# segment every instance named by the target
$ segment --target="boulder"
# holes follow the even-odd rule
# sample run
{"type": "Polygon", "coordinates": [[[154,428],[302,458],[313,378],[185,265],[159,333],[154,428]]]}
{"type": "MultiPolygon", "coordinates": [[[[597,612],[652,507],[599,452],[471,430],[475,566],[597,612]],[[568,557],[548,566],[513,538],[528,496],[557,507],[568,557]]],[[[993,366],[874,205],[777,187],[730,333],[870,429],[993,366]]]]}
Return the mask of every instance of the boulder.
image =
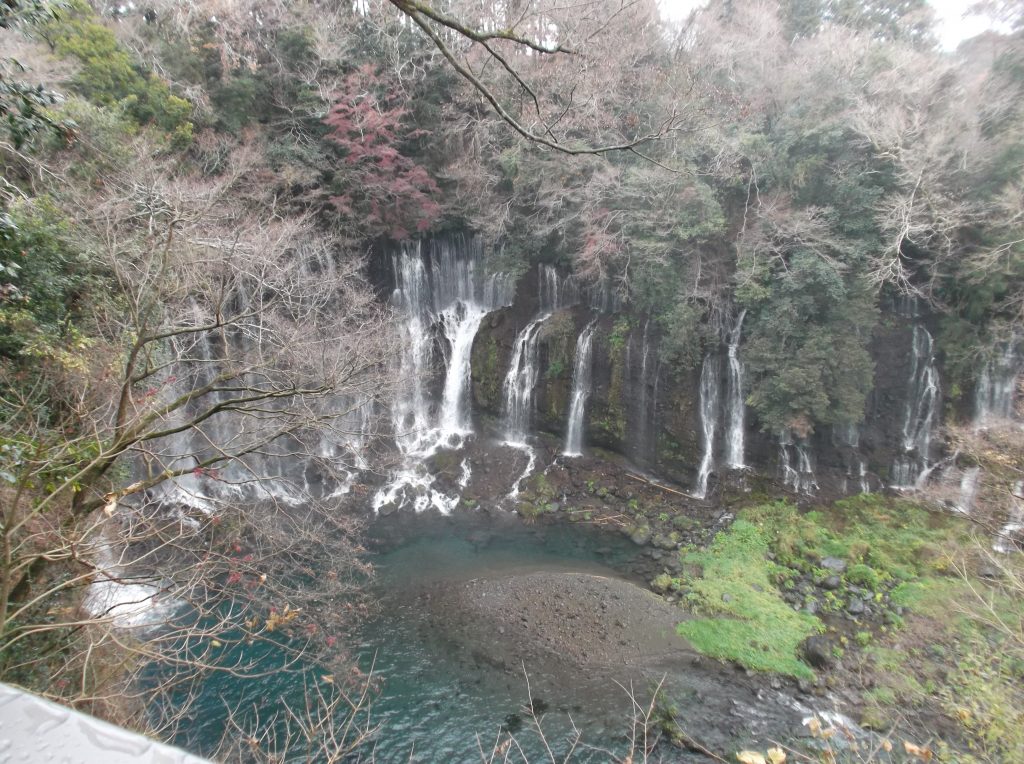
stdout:
{"type": "Polygon", "coordinates": [[[819,635],[814,635],[806,639],[801,646],[801,650],[804,658],[808,664],[817,669],[826,669],[832,666],[834,662],[833,646],[830,640],[826,637],[819,635]]]}
{"type": "Polygon", "coordinates": [[[820,561],[820,566],[837,574],[841,574],[845,572],[847,568],[847,563],[842,559],[834,557],[826,557],[820,561]]]}
{"type": "Polygon", "coordinates": [[[837,575],[831,575],[823,580],[820,585],[822,589],[829,591],[834,591],[840,588],[841,584],[841,578],[837,575]]]}
{"type": "Polygon", "coordinates": [[[637,546],[643,546],[647,544],[651,541],[652,533],[649,526],[639,526],[630,534],[630,538],[637,546]]]}
{"type": "Polygon", "coordinates": [[[651,543],[660,549],[667,550],[672,550],[676,548],[676,542],[667,535],[660,534],[652,538],[651,543]]]}

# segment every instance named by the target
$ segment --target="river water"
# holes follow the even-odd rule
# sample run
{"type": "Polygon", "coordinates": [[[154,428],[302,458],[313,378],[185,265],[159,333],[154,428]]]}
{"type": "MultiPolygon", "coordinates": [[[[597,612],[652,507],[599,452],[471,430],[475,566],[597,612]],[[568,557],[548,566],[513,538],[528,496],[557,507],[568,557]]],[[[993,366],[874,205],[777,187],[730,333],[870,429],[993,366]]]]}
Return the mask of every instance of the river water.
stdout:
{"type": "MultiPolygon", "coordinates": [[[[720,752],[799,734],[800,710],[789,697],[739,670],[687,654],[679,660],[641,668],[576,665],[551,650],[534,650],[532,643],[507,652],[497,641],[468,644],[458,614],[446,609],[444,592],[477,580],[504,580],[538,572],[586,574],[640,584],[649,574],[649,560],[625,537],[578,524],[525,524],[513,514],[478,512],[452,515],[400,513],[376,519],[369,528],[367,542],[377,571],[372,586],[375,614],[359,627],[351,646],[361,669],[372,674],[377,689],[368,716],[379,732],[354,760],[385,762],[476,762],[510,731],[529,762],[547,760],[545,745],[564,755],[576,728],[583,733],[572,762],[605,762],[626,754],[632,709],[628,688],[645,704],[661,679],[666,701],[680,710],[687,732],[720,752]],[[527,705],[540,711],[546,743],[533,731],[527,705]]],[[[241,681],[216,673],[205,682],[176,743],[210,755],[227,728],[228,709],[257,710],[265,717],[286,703],[301,709],[316,671],[288,671],[280,655],[268,651],[244,656],[268,672],[262,679],[241,681]]],[[[657,761],[704,761],[691,752],[665,747],[657,761]]],[[[288,760],[309,760],[301,751],[288,760]]]]}
{"type": "Polygon", "coordinates": [[[530,754],[541,754],[540,740],[531,732],[523,707],[531,698],[544,712],[544,728],[557,748],[571,730],[570,718],[587,731],[586,738],[595,745],[608,745],[621,731],[630,704],[625,694],[576,672],[557,672],[543,659],[528,667],[531,693],[527,692],[526,677],[502,664],[487,648],[475,650],[450,638],[438,613],[431,608],[431,591],[476,578],[505,576],[542,570],[584,572],[602,575],[625,575],[638,553],[629,541],[583,528],[528,526],[512,518],[405,516],[381,519],[373,529],[371,542],[377,547],[375,592],[380,604],[380,615],[365,625],[359,650],[366,670],[374,660],[376,674],[384,683],[375,704],[375,717],[385,730],[376,745],[379,761],[478,762],[477,735],[487,751],[501,730],[518,731],[517,740],[530,754]],[[593,702],[598,699],[611,695],[611,702],[593,702]]]}

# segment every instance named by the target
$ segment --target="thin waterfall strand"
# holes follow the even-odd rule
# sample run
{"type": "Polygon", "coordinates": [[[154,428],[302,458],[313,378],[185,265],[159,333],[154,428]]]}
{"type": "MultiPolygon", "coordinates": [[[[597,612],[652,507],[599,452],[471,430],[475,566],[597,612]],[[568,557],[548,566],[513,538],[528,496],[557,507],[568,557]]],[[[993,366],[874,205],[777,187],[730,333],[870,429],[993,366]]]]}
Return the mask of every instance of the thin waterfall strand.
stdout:
{"type": "Polygon", "coordinates": [[[703,453],[693,497],[703,499],[707,496],[708,481],[714,465],[715,440],[718,423],[719,383],[719,368],[718,359],[712,355],[707,355],[703,363],[700,384],[700,415],[703,446],[703,453]]]}
{"type": "Polygon", "coordinates": [[[739,313],[735,324],[729,334],[727,350],[728,366],[728,376],[726,402],[727,419],[726,448],[726,464],[733,469],[740,469],[744,467],[745,447],[744,437],[745,417],[745,404],[743,390],[743,370],[739,355],[739,347],[743,322],[746,314],[744,310],[739,313]]]}
{"type": "Polygon", "coordinates": [[[597,320],[593,319],[583,329],[577,340],[574,364],[572,390],[564,451],[565,456],[582,456],[583,430],[586,404],[590,394],[592,374],[592,342],[597,320]]]}
{"type": "Polygon", "coordinates": [[[976,383],[974,424],[976,428],[982,428],[1001,421],[1013,419],[1015,415],[1014,397],[1017,389],[1021,363],[1017,353],[1017,337],[1002,346],[998,355],[985,363],[976,383]]]}
{"type": "Polygon", "coordinates": [[[540,327],[552,313],[543,313],[525,326],[516,339],[510,365],[504,384],[505,410],[505,440],[510,444],[525,445],[532,421],[533,405],[533,394],[539,372],[538,356],[540,327]]]}
{"type": "Polygon", "coordinates": [[[911,373],[909,381],[902,436],[903,453],[896,458],[893,469],[894,488],[911,489],[921,486],[931,472],[929,465],[932,432],[937,419],[940,400],[939,376],[934,357],[934,344],[931,334],[923,327],[915,324],[913,332],[911,373]]]}

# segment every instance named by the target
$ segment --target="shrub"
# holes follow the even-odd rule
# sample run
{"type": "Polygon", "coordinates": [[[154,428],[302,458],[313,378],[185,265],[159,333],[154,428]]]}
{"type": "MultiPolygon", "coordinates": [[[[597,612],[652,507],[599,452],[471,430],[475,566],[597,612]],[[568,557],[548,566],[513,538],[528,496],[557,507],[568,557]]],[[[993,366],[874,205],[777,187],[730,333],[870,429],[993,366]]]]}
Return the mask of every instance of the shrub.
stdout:
{"type": "Polygon", "coordinates": [[[865,587],[873,591],[877,590],[881,582],[879,575],[874,569],[867,565],[862,563],[858,563],[849,569],[846,576],[848,581],[853,584],[865,587]]]}
{"type": "Polygon", "coordinates": [[[73,83],[79,93],[94,103],[105,106],[119,105],[137,124],[153,124],[174,136],[173,140],[178,143],[191,139],[190,116],[193,108],[188,101],[172,94],[169,85],[161,78],[134,62],[128,52],[119,45],[113,33],[101,24],[89,6],[80,0],[70,4],[68,11],[44,26],[42,33],[59,55],[78,59],[82,66],[73,83]]]}

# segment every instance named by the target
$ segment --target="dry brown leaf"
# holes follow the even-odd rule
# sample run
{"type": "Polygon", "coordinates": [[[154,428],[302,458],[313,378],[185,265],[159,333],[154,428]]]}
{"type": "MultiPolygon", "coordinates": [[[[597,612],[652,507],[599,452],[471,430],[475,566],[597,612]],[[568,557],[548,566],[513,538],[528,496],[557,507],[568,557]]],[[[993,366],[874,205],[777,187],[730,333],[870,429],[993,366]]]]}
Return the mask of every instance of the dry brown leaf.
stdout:
{"type": "Polygon", "coordinates": [[[758,752],[746,750],[736,754],[737,758],[741,764],[767,764],[766,760],[763,755],[758,752]]]}
{"type": "Polygon", "coordinates": [[[933,757],[933,753],[929,747],[925,746],[919,746],[908,741],[903,741],[904,748],[907,754],[926,762],[931,761],[933,757]]]}

